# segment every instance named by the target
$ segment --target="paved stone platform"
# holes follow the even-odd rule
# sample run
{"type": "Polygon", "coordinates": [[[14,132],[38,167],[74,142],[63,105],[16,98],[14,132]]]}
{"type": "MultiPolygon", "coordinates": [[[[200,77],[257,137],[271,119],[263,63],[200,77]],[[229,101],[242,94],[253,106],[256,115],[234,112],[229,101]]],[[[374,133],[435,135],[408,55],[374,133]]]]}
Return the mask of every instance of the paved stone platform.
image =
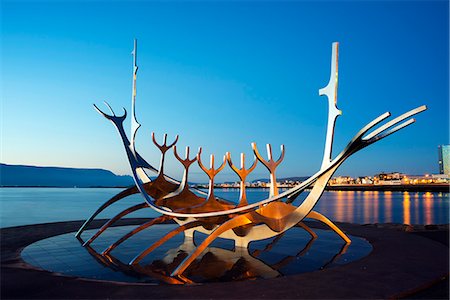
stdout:
{"type": "MultiPolygon", "coordinates": [[[[348,299],[352,298],[379,299],[407,297],[424,294],[427,298],[427,288],[448,279],[449,267],[449,248],[443,243],[415,234],[396,229],[391,226],[358,225],[343,223],[337,225],[347,233],[367,239],[375,249],[367,257],[349,264],[338,267],[312,272],[266,280],[214,283],[199,285],[171,286],[98,281],[65,276],[35,269],[21,260],[20,253],[23,248],[39,240],[56,235],[77,231],[83,221],[72,221],[5,228],[0,230],[1,246],[1,299],[23,298],[32,299],[97,299],[116,298],[136,299],[141,298],[164,299],[172,298],[182,299],[217,299],[221,298],[236,299],[272,299],[276,298],[319,299],[348,299]]],[[[130,225],[143,223],[144,219],[124,219],[116,225],[130,225]]],[[[94,222],[90,228],[99,228],[106,220],[100,220],[94,222]]],[[[324,228],[314,222],[310,222],[308,226],[324,228]]]]}

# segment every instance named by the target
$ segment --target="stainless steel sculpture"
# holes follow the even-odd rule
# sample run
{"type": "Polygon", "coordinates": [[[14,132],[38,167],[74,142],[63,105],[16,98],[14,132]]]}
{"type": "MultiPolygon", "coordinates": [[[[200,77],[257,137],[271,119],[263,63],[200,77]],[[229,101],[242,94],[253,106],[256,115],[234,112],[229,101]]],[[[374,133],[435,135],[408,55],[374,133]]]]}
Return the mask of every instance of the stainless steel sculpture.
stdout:
{"type": "Polygon", "coordinates": [[[375,127],[389,117],[390,113],[384,113],[363,127],[350,141],[346,148],[333,158],[332,151],[335,123],[341,112],[337,107],[338,59],[338,43],[333,43],[332,50],[330,79],[328,85],[319,91],[319,95],[325,95],[328,99],[328,121],[325,148],[320,170],[304,182],[280,194],[277,185],[275,171],[284,158],[285,150],[282,144],[280,158],[274,161],[271,146],[267,145],[268,160],[264,159],[255,143],[251,143],[255,158],[250,168],[245,168],[245,157],[241,153],[241,168],[236,167],[233,163],[229,152],[225,155],[219,167],[215,168],[215,156],[211,155],[209,168],[204,166],[200,148],[196,157],[189,159],[190,150],[187,146],[185,160],[180,157],[175,146],[178,140],[178,135],[171,144],[167,144],[167,135],[164,135],[163,143],[159,144],[152,133],[152,140],[161,153],[161,159],[159,169],[152,166],[135,150],[135,137],[140,125],[136,119],[135,111],[137,67],[137,45],[135,40],[133,56],[132,114],[130,142],[122,125],[127,115],[125,108],[122,116],[116,116],[110,106],[106,103],[112,114],[106,114],[94,105],[98,112],[113,123],[120,135],[129,161],[136,186],[126,190],[107,201],[86,221],[76,234],[78,238],[93,219],[102,211],[112,204],[132,194],[140,192],[144,199],[142,203],[130,207],[112,218],[83,245],[88,246],[105,230],[115,222],[131,212],[149,207],[162,215],[139,226],[120,238],[103,251],[102,256],[108,257],[112,251],[127,239],[150,226],[170,220],[175,221],[179,226],[138,254],[129,264],[135,266],[146,256],[162,244],[174,236],[183,232],[186,238],[192,238],[195,231],[208,234],[207,238],[186,257],[170,275],[183,281],[183,273],[217,237],[234,240],[236,247],[247,248],[250,242],[265,239],[279,235],[295,226],[301,227],[308,231],[312,237],[316,237],[315,233],[302,222],[305,218],[318,220],[326,224],[348,244],[350,240],[339,228],[323,215],[312,209],[320,198],[330,178],[340,165],[349,157],[360,150],[386,137],[415,122],[412,116],[426,110],[426,106],[421,106],[406,113],[377,128],[375,127]],[[254,169],[258,161],[266,167],[270,175],[270,194],[268,198],[251,204],[246,201],[245,179],[254,169]],[[240,195],[238,204],[218,198],[214,195],[214,177],[226,166],[227,162],[240,179],[240,195]],[[209,177],[209,188],[207,193],[188,187],[188,169],[195,161],[209,177]],[[164,161],[166,153],[172,148],[177,159],[184,167],[183,178],[180,182],[164,174],[164,161]],[[298,195],[307,188],[313,188],[305,199],[298,207],[292,204],[298,195]],[[156,173],[157,177],[152,181],[145,170],[156,173]]]}
{"type": "MultiPolygon", "coordinates": [[[[86,246],[87,251],[91,255],[103,266],[123,273],[131,276],[140,278],[144,275],[164,283],[175,284],[196,283],[199,277],[201,282],[215,281],[240,280],[262,278],[273,278],[283,276],[282,269],[300,259],[308,253],[316,240],[317,236],[302,240],[292,246],[295,251],[290,255],[282,254],[278,253],[279,256],[275,262],[270,262],[259,257],[267,254],[279,243],[284,234],[283,232],[274,239],[263,245],[265,246],[248,252],[248,249],[240,247],[231,250],[215,247],[208,247],[186,272],[182,278],[172,277],[170,275],[172,269],[184,258],[195,250],[196,246],[193,240],[185,237],[184,241],[176,247],[169,249],[163,256],[155,256],[156,260],[151,260],[143,264],[132,266],[115,256],[111,254],[105,255],[99,253],[90,245],[86,246]]],[[[320,263],[320,270],[337,261],[342,255],[346,254],[349,244],[344,244],[334,252],[330,252],[326,260],[320,263]]],[[[82,239],[78,240],[83,243],[82,239]]]]}

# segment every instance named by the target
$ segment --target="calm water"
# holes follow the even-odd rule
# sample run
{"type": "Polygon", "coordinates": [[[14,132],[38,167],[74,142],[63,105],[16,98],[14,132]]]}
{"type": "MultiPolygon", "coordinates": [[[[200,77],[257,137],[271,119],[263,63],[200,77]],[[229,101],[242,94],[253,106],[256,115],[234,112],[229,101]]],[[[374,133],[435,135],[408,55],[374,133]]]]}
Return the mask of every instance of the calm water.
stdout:
{"type": "MultiPolygon", "coordinates": [[[[423,193],[360,191],[330,191],[323,194],[315,209],[335,221],[358,223],[391,223],[418,224],[438,224],[449,223],[449,193],[423,193]]],[[[0,227],[6,227],[39,223],[85,219],[108,199],[123,189],[39,188],[0,188],[0,227]]],[[[104,218],[111,217],[129,206],[142,202],[141,196],[137,194],[118,202],[97,217],[104,218]]],[[[264,199],[268,194],[268,190],[258,189],[250,189],[247,194],[250,202],[264,199]]],[[[239,189],[216,190],[216,195],[231,200],[237,200],[239,193],[239,189]]],[[[129,215],[129,217],[154,217],[158,215],[150,209],[145,209],[129,215]]],[[[301,196],[296,202],[298,204],[306,197],[307,193],[301,196]]]]}

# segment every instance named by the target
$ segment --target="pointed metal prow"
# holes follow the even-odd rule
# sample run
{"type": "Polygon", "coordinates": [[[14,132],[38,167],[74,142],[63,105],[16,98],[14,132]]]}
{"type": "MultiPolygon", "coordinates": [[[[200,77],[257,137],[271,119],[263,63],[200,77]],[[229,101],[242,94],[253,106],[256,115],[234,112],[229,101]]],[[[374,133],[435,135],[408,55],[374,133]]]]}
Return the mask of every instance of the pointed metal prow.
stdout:
{"type": "Polygon", "coordinates": [[[405,113],[385,124],[376,130],[364,137],[364,140],[369,140],[373,138],[384,131],[385,131],[390,128],[402,121],[412,116],[427,110],[427,106],[426,105],[422,105],[422,106],[416,108],[405,113]]]}
{"type": "Polygon", "coordinates": [[[105,100],[104,102],[106,106],[107,106],[111,113],[110,115],[104,112],[100,109],[98,107],[96,104],[93,104],[94,108],[96,111],[107,119],[113,122],[114,123],[118,122],[122,122],[126,119],[127,115],[127,112],[125,108],[123,108],[124,113],[122,114],[124,115],[118,116],[116,115],[109,104],[105,100]]]}

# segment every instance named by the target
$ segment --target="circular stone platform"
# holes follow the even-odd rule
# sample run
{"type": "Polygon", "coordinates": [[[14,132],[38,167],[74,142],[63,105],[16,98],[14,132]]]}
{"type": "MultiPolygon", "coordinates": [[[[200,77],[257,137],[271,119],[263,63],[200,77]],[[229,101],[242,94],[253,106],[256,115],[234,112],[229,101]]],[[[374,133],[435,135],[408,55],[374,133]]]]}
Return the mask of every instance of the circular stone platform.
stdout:
{"type": "MultiPolygon", "coordinates": [[[[176,298],[332,298],[387,298],[403,296],[427,287],[448,274],[448,247],[426,238],[396,230],[348,224],[338,224],[346,233],[366,239],[373,245],[373,251],[367,256],[348,264],[311,272],[277,278],[251,281],[223,282],[195,285],[174,286],[170,285],[151,285],[140,283],[127,283],[99,281],[67,276],[37,269],[23,261],[20,254],[23,249],[33,243],[54,236],[76,231],[83,221],[75,221],[5,228],[1,230],[1,298],[176,298]]],[[[139,219],[120,220],[117,225],[141,224],[144,220],[139,219]]],[[[97,228],[106,221],[100,220],[93,223],[93,228],[97,228]]],[[[312,227],[316,227],[316,223],[307,223],[312,227]]]]}
{"type": "MultiPolygon", "coordinates": [[[[181,280],[169,276],[179,263],[206,238],[206,234],[196,233],[194,239],[184,237],[182,233],[169,240],[153,251],[136,266],[127,265],[135,256],[174,229],[179,227],[175,224],[164,224],[153,226],[127,240],[106,257],[101,255],[102,251],[118,239],[137,226],[120,226],[108,229],[89,246],[82,247],[83,243],[96,233],[97,229],[84,231],[79,241],[74,236],[75,232],[59,235],[36,242],[26,247],[21,254],[25,262],[41,269],[65,275],[91,279],[124,282],[135,282],[157,284],[183,284],[181,280]]],[[[349,236],[353,243],[347,244],[336,234],[330,230],[314,229],[317,236],[313,237],[302,228],[295,227],[276,237],[261,241],[253,241],[248,249],[239,248],[235,249],[232,240],[216,239],[183,274],[188,283],[199,283],[267,279],[298,274],[335,267],[350,263],[368,255],[372,250],[372,246],[363,238],[349,236]]]]}

